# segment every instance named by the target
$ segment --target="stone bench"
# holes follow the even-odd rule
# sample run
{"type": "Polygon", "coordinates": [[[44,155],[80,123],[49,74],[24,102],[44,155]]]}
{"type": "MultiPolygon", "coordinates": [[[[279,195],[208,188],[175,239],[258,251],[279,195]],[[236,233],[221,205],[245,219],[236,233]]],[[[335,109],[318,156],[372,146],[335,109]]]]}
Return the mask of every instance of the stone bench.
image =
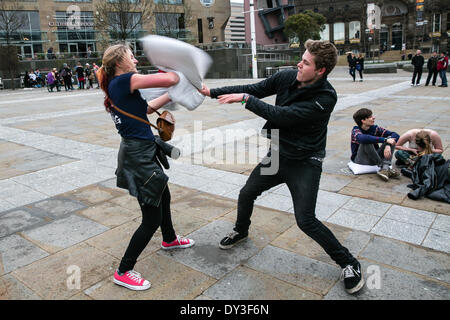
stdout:
{"type": "Polygon", "coordinates": [[[364,72],[365,74],[384,73],[397,73],[397,64],[395,63],[384,63],[382,64],[365,64],[364,68],[364,72]]]}

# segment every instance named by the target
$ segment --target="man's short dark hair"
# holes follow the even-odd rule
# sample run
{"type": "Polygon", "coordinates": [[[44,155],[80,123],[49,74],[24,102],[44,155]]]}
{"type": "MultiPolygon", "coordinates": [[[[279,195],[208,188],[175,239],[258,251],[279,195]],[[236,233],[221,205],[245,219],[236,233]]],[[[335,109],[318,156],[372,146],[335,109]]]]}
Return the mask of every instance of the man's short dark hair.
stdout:
{"type": "Polygon", "coordinates": [[[362,120],[364,120],[372,116],[372,114],[373,114],[371,110],[366,108],[361,108],[353,114],[353,118],[356,123],[358,126],[362,126],[362,120]]]}
{"type": "Polygon", "coordinates": [[[314,61],[316,66],[316,70],[325,67],[326,70],[324,74],[324,77],[328,75],[334,68],[337,63],[338,56],[338,52],[335,46],[331,42],[327,41],[317,40],[312,40],[310,39],[305,42],[304,46],[314,57],[314,61]]]}

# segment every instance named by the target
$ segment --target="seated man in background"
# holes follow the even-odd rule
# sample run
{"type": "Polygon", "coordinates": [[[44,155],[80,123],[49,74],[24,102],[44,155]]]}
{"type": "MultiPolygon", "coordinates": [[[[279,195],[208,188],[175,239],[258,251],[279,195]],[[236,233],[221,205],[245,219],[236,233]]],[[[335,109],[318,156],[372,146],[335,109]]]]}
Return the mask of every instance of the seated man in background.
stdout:
{"type": "Polygon", "coordinates": [[[422,148],[417,145],[416,141],[418,134],[421,138],[424,135],[429,135],[431,142],[431,153],[443,153],[443,146],[441,138],[437,132],[433,130],[429,129],[412,129],[401,135],[396,145],[397,152],[395,152],[396,162],[394,163],[398,166],[407,165],[413,164],[413,158],[415,158],[421,150],[422,148]]]}
{"type": "Polygon", "coordinates": [[[397,177],[400,175],[398,171],[390,168],[395,147],[399,137],[397,133],[389,131],[379,126],[375,125],[375,118],[373,115],[372,111],[366,108],[362,108],[354,113],[353,118],[357,125],[353,127],[351,137],[351,149],[352,153],[351,160],[355,163],[362,165],[377,165],[382,169],[377,172],[377,174],[382,180],[387,181],[392,177],[397,177]]]}

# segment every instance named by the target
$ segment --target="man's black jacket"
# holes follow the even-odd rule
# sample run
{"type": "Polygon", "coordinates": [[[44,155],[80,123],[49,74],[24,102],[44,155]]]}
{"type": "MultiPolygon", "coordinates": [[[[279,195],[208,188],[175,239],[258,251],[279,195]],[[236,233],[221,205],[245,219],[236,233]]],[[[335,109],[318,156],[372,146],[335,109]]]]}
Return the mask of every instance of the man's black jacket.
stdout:
{"type": "Polygon", "coordinates": [[[423,67],[424,63],[424,57],[420,55],[416,55],[412,58],[411,62],[412,66],[413,64],[415,68],[421,69],[423,67]]]}
{"type": "Polygon", "coordinates": [[[429,71],[437,71],[437,67],[438,57],[430,57],[427,62],[427,67],[429,71]]]}
{"type": "Polygon", "coordinates": [[[267,79],[255,84],[223,87],[210,90],[211,98],[216,98],[221,95],[233,93],[247,93],[251,95],[246,104],[246,108],[261,117],[267,120],[263,128],[267,130],[267,137],[271,139],[271,129],[279,129],[280,149],[280,154],[286,157],[294,159],[303,159],[310,156],[325,157],[327,127],[331,113],[337,101],[337,93],[325,77],[303,88],[298,88],[299,83],[296,79],[297,70],[287,70],[278,73],[267,79]],[[258,99],[276,94],[275,106],[266,103],[258,99]]]}

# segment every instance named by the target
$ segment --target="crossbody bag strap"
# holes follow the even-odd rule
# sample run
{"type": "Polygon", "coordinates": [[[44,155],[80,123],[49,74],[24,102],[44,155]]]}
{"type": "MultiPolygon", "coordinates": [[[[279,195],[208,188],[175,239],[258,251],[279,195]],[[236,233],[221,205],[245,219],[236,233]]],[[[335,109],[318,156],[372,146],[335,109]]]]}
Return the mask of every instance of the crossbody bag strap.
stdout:
{"type": "MultiPolygon", "coordinates": [[[[154,125],[148,121],[139,117],[129,113],[123,110],[122,110],[113,104],[111,104],[112,107],[119,112],[129,117],[144,123],[151,126],[157,130],[158,130],[158,127],[154,125]]],[[[160,115],[160,114],[158,111],[154,110],[154,111],[160,115]]]]}

